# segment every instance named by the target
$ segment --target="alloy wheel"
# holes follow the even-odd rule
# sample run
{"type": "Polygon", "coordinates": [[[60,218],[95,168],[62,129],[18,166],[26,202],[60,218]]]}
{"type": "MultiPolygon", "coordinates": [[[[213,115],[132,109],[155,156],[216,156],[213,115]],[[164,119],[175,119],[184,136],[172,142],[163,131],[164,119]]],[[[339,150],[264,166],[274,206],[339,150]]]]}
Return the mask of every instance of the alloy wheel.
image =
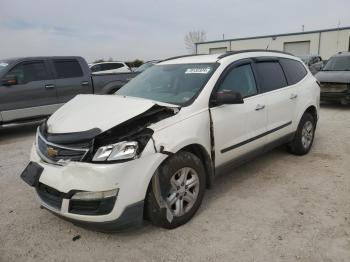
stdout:
{"type": "Polygon", "coordinates": [[[175,172],[170,181],[171,185],[170,191],[166,200],[169,207],[174,217],[178,217],[182,216],[191,210],[197,199],[199,191],[200,185],[198,173],[192,168],[188,167],[184,167],[175,172]]]}

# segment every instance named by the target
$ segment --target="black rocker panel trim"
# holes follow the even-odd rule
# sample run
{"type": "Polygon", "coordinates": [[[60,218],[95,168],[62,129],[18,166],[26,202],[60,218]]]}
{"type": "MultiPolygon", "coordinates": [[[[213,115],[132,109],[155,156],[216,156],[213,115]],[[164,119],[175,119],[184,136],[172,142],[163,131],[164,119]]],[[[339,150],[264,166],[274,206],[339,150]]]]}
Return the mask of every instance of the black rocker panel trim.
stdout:
{"type": "Polygon", "coordinates": [[[254,141],[267,135],[277,131],[288,126],[292,124],[291,120],[290,122],[287,123],[277,127],[273,129],[263,133],[251,138],[234,145],[228,147],[221,150],[220,152],[223,153],[230,151],[246,144],[254,141]]]}

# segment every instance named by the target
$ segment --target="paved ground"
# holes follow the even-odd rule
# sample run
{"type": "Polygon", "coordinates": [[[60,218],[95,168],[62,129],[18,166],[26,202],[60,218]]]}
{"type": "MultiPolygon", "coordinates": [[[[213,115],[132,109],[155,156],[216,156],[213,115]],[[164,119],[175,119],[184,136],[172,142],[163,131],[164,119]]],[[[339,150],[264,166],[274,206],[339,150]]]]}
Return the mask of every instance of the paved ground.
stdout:
{"type": "Polygon", "coordinates": [[[39,208],[32,191],[19,178],[19,174],[26,165],[35,130],[33,126],[4,130],[0,131],[0,262],[15,261],[269,261],[305,261],[309,262],[332,261],[350,261],[350,108],[328,105],[323,107],[314,146],[310,154],[304,157],[291,156],[282,149],[277,149],[217,179],[214,189],[207,191],[202,207],[192,221],[186,225],[171,231],[160,229],[147,224],[143,228],[122,233],[110,234],[96,233],[79,228],[54,216],[48,212],[39,208]],[[82,236],[77,241],[71,240],[78,235],[82,236]]]}

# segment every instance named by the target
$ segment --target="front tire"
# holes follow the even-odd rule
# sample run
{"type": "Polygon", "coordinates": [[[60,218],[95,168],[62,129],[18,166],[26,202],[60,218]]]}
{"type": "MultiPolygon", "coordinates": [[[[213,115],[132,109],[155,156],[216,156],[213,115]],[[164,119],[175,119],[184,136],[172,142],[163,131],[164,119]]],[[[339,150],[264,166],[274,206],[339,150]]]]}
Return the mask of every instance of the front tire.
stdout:
{"type": "Polygon", "coordinates": [[[205,190],[206,180],[205,170],[201,161],[196,155],[186,151],[180,151],[167,159],[158,169],[150,184],[146,201],[146,215],[152,224],[168,229],[172,229],[181,226],[190,220],[199,208],[203,198],[205,190]],[[166,207],[161,207],[159,203],[159,197],[165,203],[166,207]],[[154,183],[154,179],[158,179],[159,188],[156,188],[158,183],[154,183]],[[169,213],[172,219],[169,219],[169,213]]]}
{"type": "Polygon", "coordinates": [[[293,154],[298,155],[303,155],[307,154],[310,150],[312,146],[314,138],[316,126],[316,121],[313,116],[309,113],[305,112],[300,121],[296,132],[293,140],[288,146],[289,151],[293,154]]]}

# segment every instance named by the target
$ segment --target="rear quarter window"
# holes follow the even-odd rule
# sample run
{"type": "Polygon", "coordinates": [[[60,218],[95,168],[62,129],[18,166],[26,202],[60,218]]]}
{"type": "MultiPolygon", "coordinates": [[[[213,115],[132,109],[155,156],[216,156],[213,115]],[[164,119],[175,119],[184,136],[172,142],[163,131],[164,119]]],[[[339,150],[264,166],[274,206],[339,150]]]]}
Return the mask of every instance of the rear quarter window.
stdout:
{"type": "Polygon", "coordinates": [[[57,74],[57,78],[72,78],[81,77],[83,76],[83,72],[79,63],[77,60],[54,60],[54,66],[57,74]]]}
{"type": "Polygon", "coordinates": [[[289,85],[293,85],[297,83],[303,79],[306,76],[307,72],[303,64],[298,61],[290,59],[284,58],[280,58],[280,63],[282,66],[284,71],[289,85]]]}
{"type": "Polygon", "coordinates": [[[262,93],[263,93],[271,91],[282,88],[288,85],[282,69],[280,65],[277,61],[269,61],[267,62],[257,62],[255,65],[256,70],[258,75],[258,80],[261,94],[262,93]]]}

